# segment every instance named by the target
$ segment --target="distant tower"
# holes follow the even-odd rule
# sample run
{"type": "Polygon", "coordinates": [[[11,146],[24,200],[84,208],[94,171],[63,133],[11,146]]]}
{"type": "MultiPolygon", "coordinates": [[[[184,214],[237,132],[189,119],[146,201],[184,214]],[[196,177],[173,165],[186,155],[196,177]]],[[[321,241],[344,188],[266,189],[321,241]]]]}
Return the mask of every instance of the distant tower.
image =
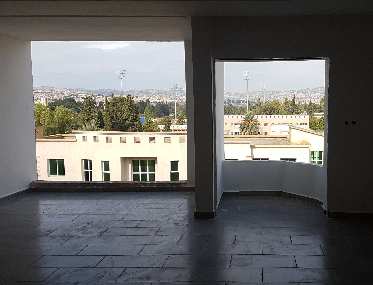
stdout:
{"type": "Polygon", "coordinates": [[[121,94],[123,94],[123,81],[126,79],[127,73],[126,69],[122,69],[119,73],[120,85],[121,94]]]}
{"type": "Polygon", "coordinates": [[[174,106],[174,118],[176,122],[177,119],[177,97],[179,93],[179,88],[177,84],[175,84],[173,88],[175,97],[174,106]]]}
{"type": "Polygon", "coordinates": [[[244,71],[243,76],[244,81],[246,81],[246,111],[248,114],[249,108],[249,102],[248,87],[248,83],[250,79],[249,74],[249,72],[248,71],[244,71]]]}

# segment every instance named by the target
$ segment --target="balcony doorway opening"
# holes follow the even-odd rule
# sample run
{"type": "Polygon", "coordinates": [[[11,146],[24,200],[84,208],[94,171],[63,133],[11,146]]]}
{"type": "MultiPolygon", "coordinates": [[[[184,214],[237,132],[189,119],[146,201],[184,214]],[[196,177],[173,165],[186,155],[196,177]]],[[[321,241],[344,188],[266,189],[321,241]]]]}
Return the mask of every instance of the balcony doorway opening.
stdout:
{"type": "Polygon", "coordinates": [[[34,89],[37,175],[38,180],[47,181],[98,182],[187,182],[187,120],[185,86],[185,61],[184,42],[141,42],[137,41],[83,42],[38,41],[32,43],[32,53],[34,89]]]}
{"type": "Polygon", "coordinates": [[[313,59],[290,59],[223,61],[217,61],[215,66],[217,72],[215,76],[216,86],[216,114],[224,114],[224,120],[217,119],[217,129],[222,127],[221,135],[224,139],[224,177],[225,191],[282,191],[311,197],[325,201],[326,193],[327,110],[328,60],[323,57],[313,59]],[[220,69],[217,64],[223,65],[220,69]],[[224,101],[219,97],[224,96],[224,101]]]}

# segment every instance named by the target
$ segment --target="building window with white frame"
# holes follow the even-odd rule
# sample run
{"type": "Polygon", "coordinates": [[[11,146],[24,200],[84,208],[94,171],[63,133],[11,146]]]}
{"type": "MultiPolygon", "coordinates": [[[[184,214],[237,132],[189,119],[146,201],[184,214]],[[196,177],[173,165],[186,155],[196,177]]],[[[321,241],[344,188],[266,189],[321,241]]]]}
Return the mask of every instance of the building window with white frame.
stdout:
{"type": "Polygon", "coordinates": [[[87,142],[87,136],[82,136],[82,140],[83,142],[87,142]]]}
{"type": "Polygon", "coordinates": [[[64,159],[48,159],[48,175],[51,176],[64,176],[65,174],[65,172],[64,159]]]}
{"type": "Polygon", "coordinates": [[[112,137],[108,136],[106,136],[106,143],[112,143],[112,137]]]}
{"type": "Polygon", "coordinates": [[[95,142],[99,142],[99,140],[98,136],[93,136],[93,141],[95,142]]]}
{"type": "Polygon", "coordinates": [[[92,181],[92,160],[87,159],[83,159],[82,162],[83,181],[89,182],[87,181],[92,181]]]}
{"type": "Polygon", "coordinates": [[[149,143],[155,143],[156,141],[155,137],[149,137],[149,143]]]}
{"type": "Polygon", "coordinates": [[[171,161],[170,164],[170,181],[179,181],[179,161],[171,161]]]}
{"type": "Polygon", "coordinates": [[[321,165],[323,164],[323,151],[311,151],[310,158],[311,163],[321,165]]]}
{"type": "Polygon", "coordinates": [[[102,175],[102,181],[110,181],[110,165],[109,161],[101,161],[102,175]]]}
{"type": "Polygon", "coordinates": [[[132,181],[143,182],[151,181],[155,181],[155,160],[148,160],[143,159],[139,160],[132,160],[132,181]]]}

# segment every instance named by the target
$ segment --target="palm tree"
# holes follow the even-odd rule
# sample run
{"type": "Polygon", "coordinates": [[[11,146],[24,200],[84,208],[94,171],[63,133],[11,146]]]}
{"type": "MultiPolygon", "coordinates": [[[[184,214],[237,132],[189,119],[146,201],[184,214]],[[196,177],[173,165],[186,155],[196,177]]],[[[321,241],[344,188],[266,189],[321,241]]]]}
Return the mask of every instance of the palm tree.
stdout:
{"type": "Polygon", "coordinates": [[[247,113],[243,121],[241,122],[240,129],[241,134],[246,135],[255,135],[259,134],[259,123],[257,119],[255,119],[253,114],[247,113]]]}

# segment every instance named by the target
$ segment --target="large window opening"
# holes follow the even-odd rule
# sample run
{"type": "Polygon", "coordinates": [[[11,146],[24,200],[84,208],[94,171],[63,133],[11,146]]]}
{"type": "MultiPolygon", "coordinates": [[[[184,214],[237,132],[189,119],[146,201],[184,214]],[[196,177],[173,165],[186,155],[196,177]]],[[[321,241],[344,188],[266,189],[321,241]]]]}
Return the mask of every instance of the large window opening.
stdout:
{"type": "Polygon", "coordinates": [[[292,162],[310,163],[321,166],[324,162],[324,131],[326,124],[325,92],[326,60],[320,59],[310,60],[285,60],[224,62],[224,151],[226,160],[244,160],[269,161],[274,160],[292,162]]]}
{"type": "Polygon", "coordinates": [[[187,181],[187,120],[185,86],[185,55],[183,42],[72,42],[32,42],[32,53],[34,86],[37,180],[88,182],[92,181],[159,182],[187,181]]]}

